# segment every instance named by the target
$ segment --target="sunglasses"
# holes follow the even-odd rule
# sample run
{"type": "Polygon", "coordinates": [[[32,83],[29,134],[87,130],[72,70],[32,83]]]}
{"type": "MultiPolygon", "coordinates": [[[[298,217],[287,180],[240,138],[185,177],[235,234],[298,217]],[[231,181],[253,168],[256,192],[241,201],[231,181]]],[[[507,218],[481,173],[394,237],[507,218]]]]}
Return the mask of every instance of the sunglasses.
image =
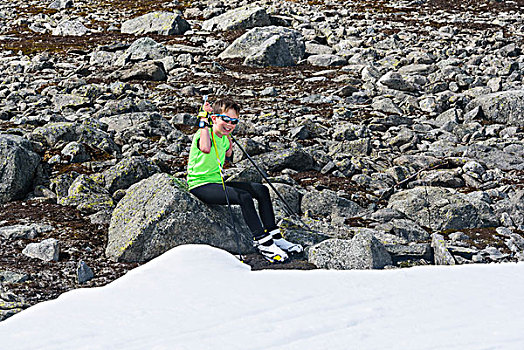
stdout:
{"type": "Polygon", "coordinates": [[[233,124],[234,125],[238,124],[239,120],[240,119],[234,118],[232,118],[226,115],[218,114],[215,115],[219,117],[224,121],[224,122],[233,124]]]}

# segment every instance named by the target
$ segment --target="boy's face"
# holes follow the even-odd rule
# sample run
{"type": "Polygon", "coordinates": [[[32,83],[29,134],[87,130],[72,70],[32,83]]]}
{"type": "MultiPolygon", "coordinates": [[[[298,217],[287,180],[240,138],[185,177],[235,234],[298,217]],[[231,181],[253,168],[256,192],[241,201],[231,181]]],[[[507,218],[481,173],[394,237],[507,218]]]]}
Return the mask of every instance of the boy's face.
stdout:
{"type": "MultiPolygon", "coordinates": [[[[235,129],[236,125],[229,122],[224,121],[220,116],[214,115],[212,117],[214,126],[213,129],[215,133],[219,136],[223,136],[229,134],[235,129]]],[[[238,114],[234,109],[229,109],[220,114],[234,119],[238,119],[238,114]]]]}

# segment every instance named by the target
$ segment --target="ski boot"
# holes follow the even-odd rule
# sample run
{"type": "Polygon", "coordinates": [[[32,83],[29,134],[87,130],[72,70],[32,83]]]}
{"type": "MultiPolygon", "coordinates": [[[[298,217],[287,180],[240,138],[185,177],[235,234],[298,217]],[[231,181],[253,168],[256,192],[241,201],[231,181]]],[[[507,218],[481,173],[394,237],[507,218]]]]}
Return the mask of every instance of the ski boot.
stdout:
{"type": "Polygon", "coordinates": [[[279,229],[275,229],[271,231],[270,230],[269,235],[272,237],[275,244],[284,251],[289,254],[299,254],[303,252],[303,248],[300,244],[296,244],[288,241],[283,237],[279,229]]]}
{"type": "Polygon", "coordinates": [[[267,234],[268,235],[262,237],[258,239],[254,239],[254,245],[257,250],[263,255],[265,259],[272,263],[277,262],[282,263],[288,260],[288,255],[280,248],[276,245],[271,235],[267,234]]]}

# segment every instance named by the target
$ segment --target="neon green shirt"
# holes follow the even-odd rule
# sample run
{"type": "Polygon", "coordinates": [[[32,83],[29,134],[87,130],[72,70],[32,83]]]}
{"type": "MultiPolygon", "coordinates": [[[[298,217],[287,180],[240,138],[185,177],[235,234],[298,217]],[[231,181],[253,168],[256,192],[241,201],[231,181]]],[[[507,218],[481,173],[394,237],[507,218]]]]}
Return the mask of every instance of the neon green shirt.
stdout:
{"type": "MultiPolygon", "coordinates": [[[[221,177],[213,142],[211,146],[211,151],[207,154],[201,151],[198,147],[201,131],[199,130],[193,137],[188,163],[187,174],[187,182],[190,190],[199,186],[210,183],[221,183],[221,177]]],[[[221,137],[221,138],[215,135],[215,140],[219,156],[220,162],[223,166],[225,159],[225,153],[230,147],[229,139],[225,136],[221,137]]],[[[211,138],[211,130],[209,130],[211,138]]]]}

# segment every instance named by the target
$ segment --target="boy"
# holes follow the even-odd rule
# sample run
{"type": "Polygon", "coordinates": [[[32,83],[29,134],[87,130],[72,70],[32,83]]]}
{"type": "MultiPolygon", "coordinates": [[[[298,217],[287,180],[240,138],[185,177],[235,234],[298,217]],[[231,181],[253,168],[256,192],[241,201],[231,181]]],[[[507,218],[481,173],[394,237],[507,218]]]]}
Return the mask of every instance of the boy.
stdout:
{"type": "MultiPolygon", "coordinates": [[[[199,124],[200,130],[194,135],[189,157],[187,179],[190,192],[205,203],[226,205],[227,203],[220,172],[226,158],[232,157],[232,144],[230,135],[234,130],[239,120],[240,105],[229,99],[217,100],[212,107],[207,101],[202,108],[206,111],[199,114],[200,119],[199,124]],[[207,113],[211,113],[212,125],[208,124],[208,117],[207,113]]],[[[255,248],[270,262],[285,262],[288,258],[288,253],[299,253],[303,251],[302,245],[292,243],[284,239],[275,223],[275,218],[268,188],[262,184],[249,182],[227,182],[225,187],[231,204],[239,204],[244,218],[253,235],[255,248]],[[253,198],[257,199],[259,206],[259,216],[254,205],[253,198]]]]}

